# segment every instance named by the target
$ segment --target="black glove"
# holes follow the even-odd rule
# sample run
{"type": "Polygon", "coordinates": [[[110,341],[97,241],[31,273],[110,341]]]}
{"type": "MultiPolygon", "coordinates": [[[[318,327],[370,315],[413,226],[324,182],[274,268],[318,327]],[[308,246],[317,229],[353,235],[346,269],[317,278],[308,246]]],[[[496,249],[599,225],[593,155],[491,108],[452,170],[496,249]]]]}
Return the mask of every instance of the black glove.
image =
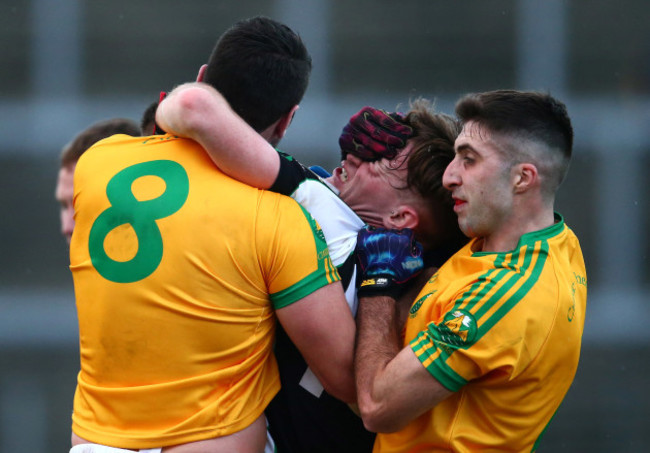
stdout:
{"type": "Polygon", "coordinates": [[[356,252],[361,274],[361,282],[358,292],[358,297],[381,295],[386,295],[397,299],[409,280],[416,276],[423,269],[422,247],[414,238],[413,231],[409,229],[397,230],[391,230],[366,226],[358,234],[356,252]]]}
{"type": "Polygon", "coordinates": [[[367,106],[351,117],[349,123],[344,127],[339,139],[342,161],[349,154],[353,154],[363,160],[372,161],[383,158],[392,159],[406,145],[406,141],[413,135],[413,130],[404,120],[400,113],[390,113],[367,106]]]}

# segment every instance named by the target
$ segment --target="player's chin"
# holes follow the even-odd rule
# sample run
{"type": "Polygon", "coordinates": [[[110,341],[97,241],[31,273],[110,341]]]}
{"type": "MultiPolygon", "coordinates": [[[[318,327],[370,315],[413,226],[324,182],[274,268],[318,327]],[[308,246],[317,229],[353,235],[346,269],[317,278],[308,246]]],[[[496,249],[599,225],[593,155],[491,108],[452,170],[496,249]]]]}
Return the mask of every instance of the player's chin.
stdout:
{"type": "Polygon", "coordinates": [[[471,238],[476,237],[476,231],[475,229],[469,221],[461,214],[459,214],[458,217],[458,221],[459,227],[463,234],[468,237],[471,238]]]}

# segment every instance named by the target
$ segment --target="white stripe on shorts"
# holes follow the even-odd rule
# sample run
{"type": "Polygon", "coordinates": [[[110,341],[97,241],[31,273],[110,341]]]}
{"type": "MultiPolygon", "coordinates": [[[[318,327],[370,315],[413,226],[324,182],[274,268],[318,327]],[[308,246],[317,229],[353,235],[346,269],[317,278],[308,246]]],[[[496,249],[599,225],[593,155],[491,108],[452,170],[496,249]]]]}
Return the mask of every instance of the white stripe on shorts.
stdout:
{"type": "MultiPolygon", "coordinates": [[[[87,443],[74,446],[70,449],[70,453],[130,453],[134,451],[134,450],[129,450],[118,448],[106,446],[98,444],[87,443]]],[[[147,449],[135,450],[135,451],[142,453],[161,453],[162,448],[155,448],[153,449],[147,449]]]]}

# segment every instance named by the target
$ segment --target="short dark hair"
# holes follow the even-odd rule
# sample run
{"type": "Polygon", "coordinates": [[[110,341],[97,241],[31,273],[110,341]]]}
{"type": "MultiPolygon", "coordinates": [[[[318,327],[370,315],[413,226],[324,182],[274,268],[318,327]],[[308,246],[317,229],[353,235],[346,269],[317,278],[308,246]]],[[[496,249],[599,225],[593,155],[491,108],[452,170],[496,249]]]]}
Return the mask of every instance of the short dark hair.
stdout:
{"type": "Polygon", "coordinates": [[[299,104],[306,91],[311,70],[311,58],[299,35],[285,25],[265,17],[259,16],[238,22],[223,34],[217,43],[210,57],[203,81],[217,89],[244,120],[257,131],[261,132],[291,110],[293,106],[299,104]]]}
{"type": "Polygon", "coordinates": [[[164,133],[160,127],[156,124],[155,117],[159,101],[154,101],[147,106],[142,115],[140,122],[140,131],[143,136],[147,136],[151,135],[164,133]]]}
{"type": "Polygon", "coordinates": [[[406,116],[406,122],[414,129],[414,134],[408,141],[413,145],[408,158],[407,188],[419,194],[427,203],[430,207],[434,216],[436,238],[431,238],[439,252],[448,251],[448,257],[456,251],[469,240],[463,234],[459,227],[456,215],[453,210],[453,200],[449,191],[445,189],[442,183],[443,174],[455,155],[454,148],[455,141],[461,130],[461,126],[458,120],[449,115],[435,112],[430,101],[421,98],[412,102],[409,111],[406,116]]]}
{"type": "MultiPolygon", "coordinates": [[[[565,177],[571,157],[573,142],[573,128],[565,105],[547,93],[510,90],[498,90],[483,93],[469,94],[459,100],[456,106],[456,113],[463,123],[473,121],[503,138],[511,137],[516,140],[521,140],[541,144],[548,154],[538,162],[543,169],[543,174],[549,182],[547,190],[554,192],[565,177]]],[[[513,155],[514,160],[522,156],[513,155]]],[[[526,150],[515,150],[521,152],[526,150]]]]}
{"type": "Polygon", "coordinates": [[[63,167],[76,163],[83,153],[95,143],[103,139],[116,134],[124,134],[132,136],[140,136],[140,129],[137,123],[131,119],[121,118],[112,118],[114,119],[103,120],[95,123],[80,132],[63,148],[60,159],[60,166],[63,167]]]}

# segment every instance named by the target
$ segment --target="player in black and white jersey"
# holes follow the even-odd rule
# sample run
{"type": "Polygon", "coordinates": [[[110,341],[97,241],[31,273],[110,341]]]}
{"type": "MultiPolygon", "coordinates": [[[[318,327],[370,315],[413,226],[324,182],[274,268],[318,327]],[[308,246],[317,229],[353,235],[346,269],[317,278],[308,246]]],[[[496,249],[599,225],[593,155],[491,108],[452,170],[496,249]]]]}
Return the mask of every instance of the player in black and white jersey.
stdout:
{"type": "MultiPolygon", "coordinates": [[[[325,235],[332,260],[339,270],[352,314],[356,313],[356,277],[354,253],[358,232],[365,224],[388,228],[412,228],[428,252],[428,265],[438,266],[465,242],[465,237],[460,233],[448,194],[441,185],[442,174],[454,155],[453,144],[460,129],[455,120],[445,115],[433,113],[425,101],[417,101],[406,115],[391,114],[367,107],[352,117],[340,138],[342,164],[329,175],[309,169],[288,155],[279,152],[235,114],[222,96],[209,86],[198,83],[183,85],[171,92],[159,107],[156,120],[166,131],[197,140],[225,173],[251,185],[289,195],[309,211],[319,223],[325,235]]],[[[375,435],[364,428],[360,418],[344,403],[327,394],[286,334],[279,330],[275,350],[280,370],[282,388],[266,411],[270,431],[279,452],[331,451],[350,452],[371,451],[375,435]]]]}

